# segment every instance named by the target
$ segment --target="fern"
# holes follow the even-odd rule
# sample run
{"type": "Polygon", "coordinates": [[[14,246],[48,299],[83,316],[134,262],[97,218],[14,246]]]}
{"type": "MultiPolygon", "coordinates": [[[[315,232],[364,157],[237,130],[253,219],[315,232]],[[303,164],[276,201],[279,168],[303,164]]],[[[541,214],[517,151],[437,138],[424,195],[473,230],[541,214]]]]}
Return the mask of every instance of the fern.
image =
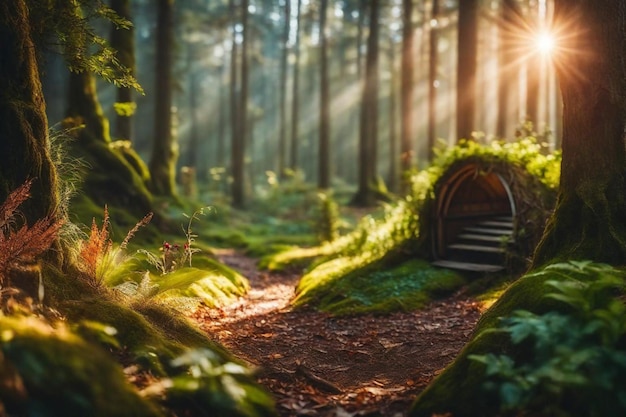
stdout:
{"type": "Polygon", "coordinates": [[[118,248],[113,248],[113,243],[109,236],[110,220],[107,206],[105,204],[103,216],[102,226],[99,228],[95,219],[93,219],[90,234],[88,238],[80,243],[80,260],[79,269],[85,273],[91,284],[97,287],[102,285],[107,275],[113,271],[117,266],[123,262],[123,252],[126,248],[130,240],[140,228],[149,223],[152,218],[153,214],[149,213],[130,230],[118,248]]]}
{"type": "Polygon", "coordinates": [[[30,226],[25,222],[19,211],[20,205],[29,198],[32,180],[28,180],[10,194],[0,208],[0,286],[7,280],[12,270],[32,264],[53,245],[64,222],[51,216],[40,219],[30,226]]]}

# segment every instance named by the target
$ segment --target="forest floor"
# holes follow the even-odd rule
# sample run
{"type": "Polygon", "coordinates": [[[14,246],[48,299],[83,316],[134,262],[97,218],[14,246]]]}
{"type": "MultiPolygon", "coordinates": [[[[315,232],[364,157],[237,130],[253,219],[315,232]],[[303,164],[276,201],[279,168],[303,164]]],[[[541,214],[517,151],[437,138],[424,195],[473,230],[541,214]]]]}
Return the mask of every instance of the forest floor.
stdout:
{"type": "Polygon", "coordinates": [[[398,417],[405,416],[413,399],[453,359],[468,340],[480,315],[479,304],[463,294],[457,294],[447,299],[434,302],[421,311],[380,316],[370,315],[341,318],[333,318],[327,314],[309,309],[291,310],[289,304],[300,275],[296,272],[266,272],[257,270],[256,260],[232,250],[224,249],[216,253],[222,262],[239,271],[250,280],[251,288],[246,297],[223,309],[200,308],[192,316],[212,338],[226,347],[235,355],[258,369],[258,381],[274,395],[279,416],[315,416],[326,417],[381,416],[398,417]]]}

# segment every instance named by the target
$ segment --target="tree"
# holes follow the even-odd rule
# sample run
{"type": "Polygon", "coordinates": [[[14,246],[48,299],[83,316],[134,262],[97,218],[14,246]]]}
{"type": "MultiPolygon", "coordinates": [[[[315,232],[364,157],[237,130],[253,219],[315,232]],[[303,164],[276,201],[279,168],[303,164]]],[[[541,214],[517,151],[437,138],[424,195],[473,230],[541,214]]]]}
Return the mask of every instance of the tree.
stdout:
{"type": "Polygon", "coordinates": [[[462,138],[471,139],[474,128],[476,89],[477,48],[479,0],[464,0],[459,2],[458,35],[457,92],[457,139],[462,138]]]}
{"type": "Polygon", "coordinates": [[[499,66],[498,89],[498,109],[496,129],[496,134],[500,137],[506,137],[507,133],[509,110],[509,92],[514,81],[515,69],[511,64],[515,58],[513,33],[517,30],[523,30],[518,23],[521,17],[517,5],[516,0],[503,0],[500,6],[500,23],[498,28],[499,38],[499,66]]]}
{"type": "Polygon", "coordinates": [[[0,153],[4,156],[0,168],[0,201],[4,201],[10,193],[29,179],[34,180],[31,189],[31,198],[21,205],[20,209],[27,223],[31,225],[36,221],[47,216],[58,215],[57,177],[50,153],[50,143],[48,135],[48,125],[35,52],[35,47],[31,34],[32,27],[28,8],[24,0],[0,2],[0,38],[3,46],[0,50],[0,125],[0,153]]]}
{"type": "Polygon", "coordinates": [[[591,0],[564,1],[556,0],[555,5],[555,22],[562,27],[558,50],[554,60],[563,97],[563,122],[561,179],[556,208],[534,257],[534,267],[556,259],[587,259],[621,265],[626,255],[626,172],[626,65],[626,3],[620,0],[605,0],[601,5],[591,0]]]}
{"type": "MultiPolygon", "coordinates": [[[[132,117],[134,113],[135,102],[133,96],[133,88],[126,86],[122,86],[117,89],[116,108],[117,115],[115,122],[114,137],[119,139],[132,140],[132,117]]],[[[112,24],[110,39],[111,47],[116,50],[118,59],[122,65],[129,69],[130,75],[135,76],[135,57],[134,26],[122,27],[112,24]]],[[[121,17],[129,21],[131,20],[131,13],[130,0],[111,0],[111,9],[121,17]]]]}
{"type": "Polygon", "coordinates": [[[374,203],[375,197],[373,187],[377,180],[378,100],[379,76],[379,18],[380,4],[379,0],[369,0],[370,13],[369,34],[367,42],[367,50],[365,72],[365,76],[363,81],[361,111],[359,147],[359,182],[357,191],[351,203],[358,206],[367,206],[374,203]]]}
{"type": "Polygon", "coordinates": [[[285,160],[286,156],[287,140],[287,77],[289,48],[288,48],[290,32],[291,12],[291,0],[284,0],[284,20],[283,32],[281,41],[282,47],[282,53],[280,67],[280,76],[279,81],[280,85],[279,134],[278,159],[278,173],[281,177],[284,176],[286,164],[285,160]]]}
{"type": "Polygon", "coordinates": [[[299,127],[299,115],[300,111],[299,100],[299,76],[301,56],[300,46],[301,30],[301,18],[302,0],[298,0],[296,8],[295,37],[294,47],[295,60],[293,66],[292,103],[292,113],[290,157],[290,167],[294,172],[298,167],[298,159],[299,143],[298,139],[299,127]]]}
{"type": "MultiPolygon", "coordinates": [[[[539,54],[535,53],[528,57],[526,65],[526,120],[531,122],[537,126],[539,119],[540,82],[540,78],[541,58],[539,54]]],[[[530,24],[533,31],[537,31],[538,11],[536,5],[528,2],[527,11],[528,15],[527,20],[530,24]]]]}
{"type": "MultiPolygon", "coordinates": [[[[402,52],[401,61],[402,69],[401,78],[401,167],[403,172],[410,170],[413,163],[413,148],[412,144],[413,136],[413,105],[414,89],[413,85],[414,65],[414,36],[413,13],[413,0],[403,0],[402,52]]],[[[403,180],[402,190],[407,192],[409,184],[403,180]]]]}
{"type": "Polygon", "coordinates": [[[172,54],[174,44],[173,31],[174,27],[173,16],[174,0],[158,0],[157,4],[156,55],[156,81],[155,88],[154,139],[151,157],[149,164],[152,190],[156,195],[171,196],[176,195],[175,177],[176,173],[177,148],[172,126],[172,99],[173,87],[172,70],[173,58],[172,54]]]}
{"type": "Polygon", "coordinates": [[[429,60],[428,105],[428,129],[427,133],[428,155],[428,161],[432,161],[434,154],[434,150],[436,142],[437,130],[437,92],[439,51],[439,34],[438,30],[439,20],[439,0],[432,0],[431,17],[431,26],[429,42],[429,60]]]}
{"type": "Polygon", "coordinates": [[[320,33],[320,95],[319,146],[318,188],[327,190],[330,186],[330,101],[328,59],[328,38],[326,21],[327,17],[328,0],[321,0],[320,7],[319,29],[320,33]]]}

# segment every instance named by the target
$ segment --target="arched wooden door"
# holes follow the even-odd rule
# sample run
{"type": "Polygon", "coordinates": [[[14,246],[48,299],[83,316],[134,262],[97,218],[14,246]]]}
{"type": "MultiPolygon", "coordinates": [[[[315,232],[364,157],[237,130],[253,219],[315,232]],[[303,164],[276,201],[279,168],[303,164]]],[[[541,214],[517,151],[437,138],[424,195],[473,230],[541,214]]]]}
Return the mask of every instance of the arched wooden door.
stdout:
{"type": "Polygon", "coordinates": [[[436,265],[452,268],[479,271],[495,271],[503,269],[505,260],[504,243],[511,238],[513,231],[513,220],[516,214],[515,203],[509,186],[498,172],[484,172],[476,163],[468,163],[449,175],[439,188],[436,204],[436,216],[433,227],[433,249],[436,265]]]}

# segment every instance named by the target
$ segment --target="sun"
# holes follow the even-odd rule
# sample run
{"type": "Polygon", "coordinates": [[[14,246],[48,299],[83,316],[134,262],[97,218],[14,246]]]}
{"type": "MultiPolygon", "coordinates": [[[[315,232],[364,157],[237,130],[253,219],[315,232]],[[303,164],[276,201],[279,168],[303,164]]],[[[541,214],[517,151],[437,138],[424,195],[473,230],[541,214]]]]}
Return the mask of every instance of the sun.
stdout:
{"type": "Polygon", "coordinates": [[[556,42],[555,38],[551,33],[547,32],[540,32],[536,37],[535,41],[535,45],[537,49],[541,54],[545,55],[549,55],[553,52],[556,47],[556,42]]]}

